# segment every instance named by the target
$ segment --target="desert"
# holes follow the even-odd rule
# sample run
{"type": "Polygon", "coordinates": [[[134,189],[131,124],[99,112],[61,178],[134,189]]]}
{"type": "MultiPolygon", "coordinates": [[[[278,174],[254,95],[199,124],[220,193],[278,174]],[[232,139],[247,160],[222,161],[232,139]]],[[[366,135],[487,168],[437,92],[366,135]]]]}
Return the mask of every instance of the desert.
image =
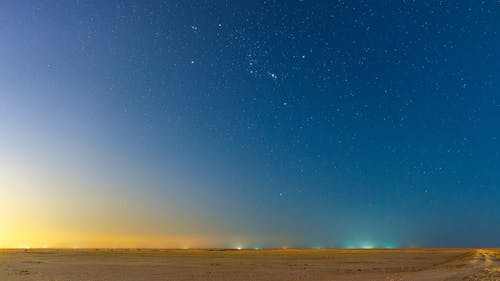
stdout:
{"type": "Polygon", "coordinates": [[[103,281],[120,280],[171,280],[182,281],[213,280],[264,280],[268,281],[289,280],[447,280],[500,280],[500,249],[274,249],[252,250],[191,249],[187,250],[159,249],[0,249],[0,280],[19,281],[28,281],[99,280],[103,281]]]}

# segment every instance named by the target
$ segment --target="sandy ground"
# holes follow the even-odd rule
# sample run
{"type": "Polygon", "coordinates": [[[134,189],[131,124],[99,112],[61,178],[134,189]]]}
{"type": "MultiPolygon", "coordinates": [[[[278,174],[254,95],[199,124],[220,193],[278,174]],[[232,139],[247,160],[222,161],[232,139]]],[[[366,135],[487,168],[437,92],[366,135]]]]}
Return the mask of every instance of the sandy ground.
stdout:
{"type": "Polygon", "coordinates": [[[35,280],[39,281],[96,280],[171,280],[175,281],[218,280],[264,280],[268,281],[299,280],[467,280],[500,280],[500,249],[409,249],[387,250],[378,249],[358,250],[331,249],[317,250],[243,250],[239,251],[225,250],[118,250],[89,249],[81,250],[30,249],[32,250],[0,250],[0,280],[35,280]]]}

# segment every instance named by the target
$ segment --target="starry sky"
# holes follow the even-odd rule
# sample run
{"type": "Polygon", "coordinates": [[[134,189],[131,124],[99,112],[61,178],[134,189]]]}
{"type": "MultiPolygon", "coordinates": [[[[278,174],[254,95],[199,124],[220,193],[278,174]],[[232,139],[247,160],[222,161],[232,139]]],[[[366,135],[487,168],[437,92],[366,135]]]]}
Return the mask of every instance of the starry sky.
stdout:
{"type": "Polygon", "coordinates": [[[358,247],[500,247],[500,3],[496,1],[272,1],[173,0],[163,1],[33,1],[1,1],[0,7],[0,247],[358,247]]]}

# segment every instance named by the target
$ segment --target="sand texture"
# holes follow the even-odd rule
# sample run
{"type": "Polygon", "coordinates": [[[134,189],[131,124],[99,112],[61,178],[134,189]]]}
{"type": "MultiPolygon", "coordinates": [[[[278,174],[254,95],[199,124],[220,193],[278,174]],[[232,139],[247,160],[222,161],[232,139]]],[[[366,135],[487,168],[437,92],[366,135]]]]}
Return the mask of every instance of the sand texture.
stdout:
{"type": "Polygon", "coordinates": [[[500,249],[404,249],[392,250],[386,249],[348,250],[342,249],[306,250],[243,250],[239,251],[227,250],[164,250],[136,249],[132,250],[90,249],[67,250],[45,249],[32,249],[28,250],[0,250],[0,280],[66,281],[71,280],[145,280],[149,281],[160,280],[184,281],[211,280],[248,280],[257,281],[312,280],[316,281],[329,280],[500,280],[500,249]]]}

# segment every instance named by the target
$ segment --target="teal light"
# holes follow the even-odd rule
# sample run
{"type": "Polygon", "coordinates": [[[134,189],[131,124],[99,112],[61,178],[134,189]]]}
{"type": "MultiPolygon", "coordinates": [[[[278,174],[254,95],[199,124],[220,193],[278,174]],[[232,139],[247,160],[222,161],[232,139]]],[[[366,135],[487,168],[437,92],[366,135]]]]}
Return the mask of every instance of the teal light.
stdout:
{"type": "Polygon", "coordinates": [[[384,246],[384,248],[388,249],[392,249],[396,248],[396,245],[392,243],[385,243],[384,246]]]}

